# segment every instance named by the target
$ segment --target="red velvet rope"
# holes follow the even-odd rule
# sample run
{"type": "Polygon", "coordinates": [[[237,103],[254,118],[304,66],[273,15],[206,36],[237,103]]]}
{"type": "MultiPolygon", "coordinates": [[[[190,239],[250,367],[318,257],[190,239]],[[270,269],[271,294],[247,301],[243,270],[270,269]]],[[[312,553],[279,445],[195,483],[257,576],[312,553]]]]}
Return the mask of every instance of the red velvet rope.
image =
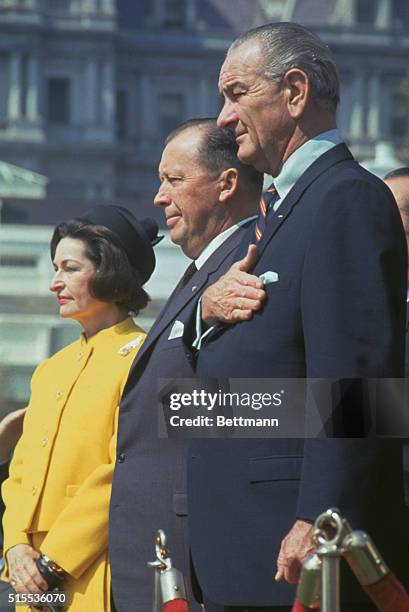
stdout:
{"type": "Polygon", "coordinates": [[[189,612],[189,607],[187,601],[184,599],[176,599],[168,602],[163,605],[161,609],[161,612],[189,612]]]}
{"type": "Polygon", "coordinates": [[[366,592],[380,612],[409,612],[409,596],[405,589],[393,573],[390,573],[377,582],[369,586],[363,587],[366,592]]]}
{"type": "Polygon", "coordinates": [[[306,607],[297,600],[296,600],[293,605],[292,612],[308,612],[312,609],[307,607],[306,607]]]}
{"type": "MultiPolygon", "coordinates": [[[[405,589],[393,573],[389,573],[383,578],[377,582],[371,585],[362,587],[366,592],[372,601],[377,607],[379,612],[409,612],[409,596],[405,589]]],[[[306,607],[296,600],[293,605],[292,612],[311,612],[314,608],[306,607]]]]}

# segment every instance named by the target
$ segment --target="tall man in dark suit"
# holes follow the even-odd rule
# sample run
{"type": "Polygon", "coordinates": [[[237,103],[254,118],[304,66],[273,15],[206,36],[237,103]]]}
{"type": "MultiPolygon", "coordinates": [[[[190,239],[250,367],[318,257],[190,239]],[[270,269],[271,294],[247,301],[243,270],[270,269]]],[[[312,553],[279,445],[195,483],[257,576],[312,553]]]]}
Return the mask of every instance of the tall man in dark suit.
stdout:
{"type": "MultiPolygon", "coordinates": [[[[335,115],[340,93],[337,70],[329,50],[316,36],[297,24],[281,23],[262,26],[243,35],[231,45],[220,73],[219,88],[225,99],[217,124],[235,129],[239,160],[275,177],[269,206],[260,211],[257,234],[250,235],[237,253],[243,257],[250,241],[258,243],[249,249],[256,262],[250,274],[237,265],[203,293],[202,318],[207,325],[222,321],[203,341],[196,368],[200,377],[334,378],[399,377],[403,373],[406,278],[406,254],[401,222],[393,199],[383,183],[357,164],[337,133],[335,115]],[[262,284],[261,275],[273,282],[262,284]]],[[[217,441],[193,440],[189,451],[188,484],[189,535],[193,564],[206,599],[230,610],[270,607],[274,610],[287,610],[295,594],[289,584],[297,580],[301,563],[311,547],[311,522],[330,506],[338,506],[356,527],[369,529],[393,568],[407,572],[407,519],[401,502],[402,472],[399,448],[394,443],[351,439],[262,439],[217,441]],[[277,570],[272,570],[273,560],[277,560],[277,570]]],[[[349,611],[366,609],[359,596],[344,585],[349,611]]]]}
{"type": "MultiPolygon", "coordinates": [[[[403,224],[405,232],[408,253],[409,255],[409,167],[403,167],[392,171],[387,174],[384,179],[386,183],[391,190],[396,200],[403,224]]],[[[408,274],[407,310],[406,341],[405,377],[409,378],[409,272],[408,274]]]]}
{"type": "Polygon", "coordinates": [[[159,167],[160,186],[154,204],[163,209],[172,242],[180,246],[185,254],[194,261],[173,292],[148,335],[132,367],[120,406],[117,449],[117,463],[114,476],[110,513],[110,556],[113,596],[117,612],[149,612],[152,604],[152,571],[146,565],[153,555],[153,536],[158,527],[166,530],[175,566],[188,571],[188,549],[185,538],[186,497],[185,478],[185,449],[184,440],[158,439],[158,378],[193,377],[190,355],[184,343],[186,310],[197,302],[204,288],[228,269],[233,261],[233,255],[249,224],[253,226],[262,187],[262,174],[237,160],[237,145],[231,129],[218,129],[214,119],[189,121],[171,133],[167,140],[159,167]]]}

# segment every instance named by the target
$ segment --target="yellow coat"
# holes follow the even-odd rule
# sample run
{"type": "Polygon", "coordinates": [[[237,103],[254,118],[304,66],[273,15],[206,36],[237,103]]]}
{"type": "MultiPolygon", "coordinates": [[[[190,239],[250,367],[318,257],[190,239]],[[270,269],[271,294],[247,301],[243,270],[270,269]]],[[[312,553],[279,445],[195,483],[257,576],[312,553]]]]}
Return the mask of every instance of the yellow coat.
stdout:
{"type": "Polygon", "coordinates": [[[23,434],[16,448],[10,468],[10,478],[4,483],[2,491],[6,507],[3,521],[4,533],[4,552],[21,542],[33,545],[56,562],[76,580],[68,580],[66,589],[73,600],[68,608],[70,612],[109,611],[109,572],[107,551],[109,502],[116,450],[117,411],[130,366],[145,337],[145,333],[130,318],[87,339],[83,336],[77,341],[57,353],[37,368],[31,381],[31,399],[25,418],[23,434]]]}

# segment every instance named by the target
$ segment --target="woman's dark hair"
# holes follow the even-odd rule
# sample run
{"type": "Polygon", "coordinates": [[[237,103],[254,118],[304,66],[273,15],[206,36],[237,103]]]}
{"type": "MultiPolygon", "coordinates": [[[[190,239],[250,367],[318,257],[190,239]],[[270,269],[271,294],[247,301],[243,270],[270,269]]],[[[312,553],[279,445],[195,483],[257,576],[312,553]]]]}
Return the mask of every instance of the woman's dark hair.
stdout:
{"type": "Polygon", "coordinates": [[[81,240],[85,245],[85,256],[95,265],[95,272],[89,283],[89,291],[93,297],[104,302],[113,303],[135,313],[146,307],[150,298],[143,288],[140,273],[131,263],[117,236],[110,230],[103,226],[90,224],[83,220],[74,219],[67,222],[60,223],[55,229],[50,244],[51,257],[53,261],[58,243],[64,238],[68,237],[81,240]]]}

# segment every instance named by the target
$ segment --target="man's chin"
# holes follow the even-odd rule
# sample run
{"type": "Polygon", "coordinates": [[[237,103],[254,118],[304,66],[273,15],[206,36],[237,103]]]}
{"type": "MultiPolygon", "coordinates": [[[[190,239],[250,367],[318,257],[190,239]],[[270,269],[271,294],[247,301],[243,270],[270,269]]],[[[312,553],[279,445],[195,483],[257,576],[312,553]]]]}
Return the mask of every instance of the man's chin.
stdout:
{"type": "Polygon", "coordinates": [[[250,150],[243,146],[244,147],[239,147],[237,154],[238,159],[244,164],[252,166],[256,169],[261,172],[268,172],[268,169],[266,169],[266,162],[263,156],[260,160],[260,155],[257,155],[257,152],[253,150],[250,150]]]}
{"type": "Polygon", "coordinates": [[[183,246],[185,242],[185,237],[183,233],[175,229],[170,231],[170,238],[172,243],[182,248],[183,250],[183,246]]]}
{"type": "Polygon", "coordinates": [[[252,165],[252,164],[254,157],[255,152],[244,145],[240,145],[238,149],[237,156],[239,160],[243,163],[248,165],[252,165]]]}

